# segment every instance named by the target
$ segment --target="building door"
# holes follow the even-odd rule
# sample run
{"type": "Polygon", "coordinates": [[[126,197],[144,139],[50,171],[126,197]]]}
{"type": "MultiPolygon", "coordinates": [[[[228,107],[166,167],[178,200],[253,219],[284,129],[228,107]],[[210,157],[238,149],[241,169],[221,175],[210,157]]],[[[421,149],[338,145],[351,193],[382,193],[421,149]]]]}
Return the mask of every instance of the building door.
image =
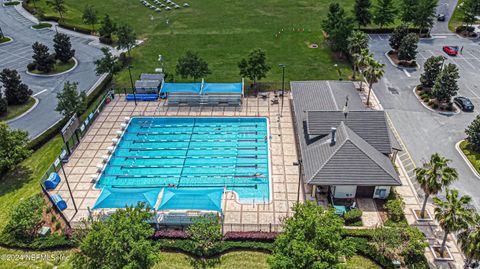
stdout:
{"type": "Polygon", "coordinates": [[[373,198],[374,192],[375,190],[375,186],[357,186],[356,197],[363,198],[373,198]]]}

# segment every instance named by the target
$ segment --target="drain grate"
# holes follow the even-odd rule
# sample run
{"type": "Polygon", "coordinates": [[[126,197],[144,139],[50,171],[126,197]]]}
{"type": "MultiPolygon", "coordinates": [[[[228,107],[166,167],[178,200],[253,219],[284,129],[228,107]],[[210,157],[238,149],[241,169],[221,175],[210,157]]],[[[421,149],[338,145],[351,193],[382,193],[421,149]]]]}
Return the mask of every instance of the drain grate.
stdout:
{"type": "Polygon", "coordinates": [[[399,93],[400,92],[396,89],[392,87],[388,87],[388,90],[393,94],[398,95],[399,93]]]}

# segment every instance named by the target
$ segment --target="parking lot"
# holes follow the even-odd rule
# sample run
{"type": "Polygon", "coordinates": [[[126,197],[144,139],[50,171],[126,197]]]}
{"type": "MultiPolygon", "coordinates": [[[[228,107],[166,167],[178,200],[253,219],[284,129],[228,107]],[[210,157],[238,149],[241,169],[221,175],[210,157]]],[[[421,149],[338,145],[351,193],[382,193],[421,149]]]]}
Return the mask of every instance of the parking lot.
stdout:
{"type": "Polygon", "coordinates": [[[374,86],[375,92],[380,101],[387,112],[406,146],[407,151],[403,153],[402,158],[407,166],[407,170],[413,175],[413,169],[429,159],[431,154],[437,152],[452,160],[452,166],[458,170],[460,179],[452,185],[463,193],[472,196],[476,207],[480,209],[480,194],[477,190],[480,180],[472,173],[455,148],[456,143],[465,138],[464,130],[471,121],[478,115],[477,111],[480,107],[480,82],[479,78],[480,62],[480,50],[479,41],[460,38],[453,34],[437,35],[432,39],[422,39],[419,44],[417,61],[421,68],[407,70],[398,68],[390,64],[385,54],[390,48],[388,42],[389,35],[370,35],[370,48],[375,58],[386,65],[384,78],[374,86]],[[476,107],[476,111],[472,113],[461,112],[455,115],[444,115],[426,110],[414,95],[413,88],[419,84],[419,78],[423,70],[423,65],[428,57],[440,55],[447,57],[445,63],[453,63],[458,66],[460,74],[459,85],[460,89],[458,94],[470,98],[476,107]],[[463,47],[463,53],[455,57],[449,56],[442,51],[443,45],[449,45],[463,47]]]}

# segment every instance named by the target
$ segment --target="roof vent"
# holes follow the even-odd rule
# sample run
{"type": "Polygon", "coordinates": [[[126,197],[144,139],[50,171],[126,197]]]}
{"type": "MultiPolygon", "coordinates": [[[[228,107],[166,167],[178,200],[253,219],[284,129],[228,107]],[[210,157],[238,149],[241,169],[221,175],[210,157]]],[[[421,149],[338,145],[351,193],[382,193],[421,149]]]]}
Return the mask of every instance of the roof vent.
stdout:
{"type": "Polygon", "coordinates": [[[335,145],[336,141],[336,129],[337,128],[333,127],[331,129],[331,143],[330,143],[332,146],[335,145]]]}

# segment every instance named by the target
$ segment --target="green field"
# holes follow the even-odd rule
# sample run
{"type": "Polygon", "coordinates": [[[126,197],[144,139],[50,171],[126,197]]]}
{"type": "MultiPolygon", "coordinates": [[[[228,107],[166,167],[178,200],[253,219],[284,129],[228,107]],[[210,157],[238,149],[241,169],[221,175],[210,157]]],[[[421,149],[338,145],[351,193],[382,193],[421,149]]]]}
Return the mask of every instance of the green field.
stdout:
{"type": "Polygon", "coordinates": [[[8,106],[7,113],[3,115],[0,116],[0,121],[7,121],[14,118],[19,116],[35,105],[36,102],[34,98],[30,97],[26,103],[21,105],[14,105],[8,106]]]}
{"type": "MultiPolygon", "coordinates": [[[[338,79],[338,71],[333,65],[337,62],[323,40],[320,24],[325,15],[331,1],[304,0],[300,1],[278,0],[248,1],[218,0],[187,1],[191,7],[168,11],[156,12],[143,6],[138,0],[88,0],[82,1],[66,0],[68,12],[65,16],[65,23],[90,28],[82,23],[82,13],[85,5],[90,4],[94,5],[100,18],[107,13],[117,22],[132,24],[140,39],[145,41],[141,46],[133,51],[133,73],[135,77],[144,72],[151,72],[158,66],[158,54],[163,54],[165,61],[165,72],[174,73],[176,60],[188,50],[196,51],[208,61],[212,74],[206,78],[210,81],[240,81],[238,63],[253,48],[266,49],[268,61],[273,66],[265,81],[279,83],[281,79],[281,69],[277,67],[279,63],[287,64],[286,75],[287,80],[326,79],[338,79]],[[311,43],[319,43],[319,49],[311,49],[306,46],[311,43]],[[274,37],[277,32],[281,33],[278,38],[274,37]],[[292,33],[292,27],[297,30],[292,33]]],[[[45,16],[59,16],[45,4],[45,0],[40,0],[36,4],[43,12],[45,16]]],[[[128,74],[125,70],[117,78],[118,85],[128,87],[128,74]]],[[[341,0],[337,1],[348,10],[353,6],[353,0],[341,0]]],[[[341,63],[342,75],[346,78],[350,73],[347,63],[341,63]]]]}

